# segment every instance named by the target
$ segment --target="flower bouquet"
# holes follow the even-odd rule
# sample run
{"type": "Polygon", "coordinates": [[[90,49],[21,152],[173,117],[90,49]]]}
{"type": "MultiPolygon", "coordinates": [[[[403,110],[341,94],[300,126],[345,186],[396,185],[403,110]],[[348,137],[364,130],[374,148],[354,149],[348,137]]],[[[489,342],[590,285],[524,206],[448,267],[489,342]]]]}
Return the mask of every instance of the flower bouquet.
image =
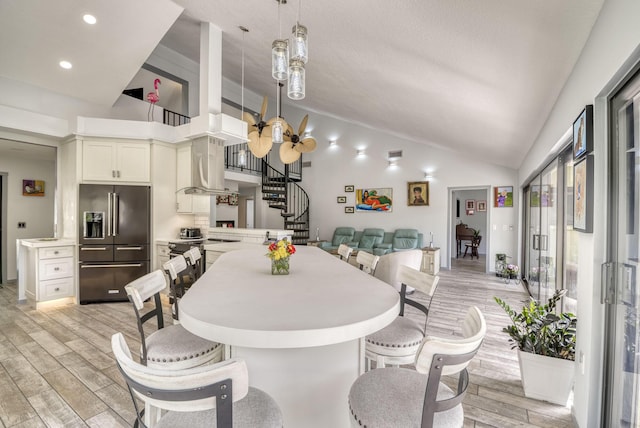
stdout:
{"type": "Polygon", "coordinates": [[[284,238],[276,242],[272,242],[268,247],[269,252],[265,255],[271,259],[271,273],[274,275],[285,275],[289,274],[289,257],[296,252],[295,246],[286,239],[288,238],[284,238]]]}
{"type": "Polygon", "coordinates": [[[508,264],[505,269],[505,274],[507,278],[517,278],[517,275],[519,271],[519,267],[517,265],[513,264],[508,264]]]}

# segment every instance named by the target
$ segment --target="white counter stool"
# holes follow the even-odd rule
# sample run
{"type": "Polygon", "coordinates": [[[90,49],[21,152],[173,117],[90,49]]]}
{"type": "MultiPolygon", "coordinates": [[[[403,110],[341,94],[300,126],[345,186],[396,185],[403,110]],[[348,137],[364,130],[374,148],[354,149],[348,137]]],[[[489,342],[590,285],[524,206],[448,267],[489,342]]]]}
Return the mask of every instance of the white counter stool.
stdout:
{"type": "Polygon", "coordinates": [[[186,291],[186,285],[184,281],[184,275],[190,275],[190,270],[186,258],[182,255],[177,255],[163,264],[164,271],[169,275],[170,283],[170,303],[172,306],[172,313],[174,320],[179,320],[179,307],[178,303],[186,291]]]}
{"type": "Polygon", "coordinates": [[[192,283],[196,281],[201,276],[202,272],[202,255],[198,247],[192,247],[184,253],[184,257],[189,265],[190,275],[192,278],[192,283]]]}
{"type": "Polygon", "coordinates": [[[142,411],[138,408],[137,398],[145,404],[146,422],[157,428],[170,427],[209,427],[228,428],[235,427],[258,428],[281,428],[283,424],[281,412],[276,402],[265,392],[248,386],[248,372],[245,360],[231,359],[223,362],[181,370],[171,370],[146,367],[134,361],[122,333],[117,333],[112,336],[112,349],[117,361],[118,366],[127,383],[137,415],[137,423],[145,427],[142,411]]]}
{"type": "Polygon", "coordinates": [[[129,283],[125,288],[129,299],[133,305],[137,320],[141,341],[141,363],[150,367],[167,368],[178,370],[222,360],[223,345],[204,339],[189,332],[180,325],[176,324],[164,327],[164,323],[160,293],[166,286],[164,274],[159,269],[129,283]],[[158,330],[146,337],[144,331],[144,323],[155,317],[157,320],[158,330]],[[154,308],[143,313],[145,300],[153,298],[154,308]]]}
{"type": "Polygon", "coordinates": [[[380,368],[386,365],[398,365],[412,363],[419,348],[426,334],[426,329],[430,305],[440,278],[409,267],[402,265],[397,270],[398,279],[401,283],[399,316],[390,324],[386,327],[366,337],[365,342],[366,369],[369,371],[372,359],[376,361],[376,368],[380,368]],[[424,325],[404,316],[404,308],[405,304],[412,306],[424,313],[425,317],[424,325]],[[428,301],[426,306],[421,303],[406,297],[407,285],[427,295],[428,301]]]}
{"type": "Polygon", "coordinates": [[[380,259],[380,256],[374,255],[365,251],[360,250],[356,257],[356,263],[360,269],[372,275],[374,275],[377,265],[380,259]]]}
{"type": "Polygon", "coordinates": [[[477,307],[471,307],[467,312],[462,328],[463,337],[452,337],[442,338],[427,336],[422,343],[415,360],[416,369],[396,368],[386,368],[369,371],[360,376],[352,385],[349,395],[349,404],[352,427],[457,427],[463,427],[464,419],[462,404],[469,382],[467,366],[480,347],[486,332],[486,323],[483,315],[477,307]],[[458,375],[458,386],[455,392],[440,381],[442,375],[458,375]]]}
{"type": "Polygon", "coordinates": [[[340,244],[337,250],[338,255],[340,259],[345,261],[348,262],[352,252],[353,252],[353,248],[352,248],[345,244],[340,244]]]}

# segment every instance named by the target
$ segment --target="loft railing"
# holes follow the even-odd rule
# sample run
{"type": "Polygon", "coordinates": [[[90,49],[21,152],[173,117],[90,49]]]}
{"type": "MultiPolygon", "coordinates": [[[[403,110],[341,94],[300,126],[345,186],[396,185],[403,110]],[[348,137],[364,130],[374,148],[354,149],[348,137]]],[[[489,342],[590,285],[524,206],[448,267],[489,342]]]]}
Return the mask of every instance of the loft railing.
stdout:
{"type": "Polygon", "coordinates": [[[262,173],[262,159],[256,158],[248,148],[248,144],[244,143],[242,144],[226,146],[225,149],[225,169],[227,170],[236,171],[244,173],[258,175],[262,173]],[[241,150],[244,150],[245,161],[243,166],[241,165],[240,158],[241,150]]]}
{"type": "Polygon", "coordinates": [[[190,123],[190,117],[165,109],[163,109],[163,124],[174,126],[179,126],[190,123]]]}

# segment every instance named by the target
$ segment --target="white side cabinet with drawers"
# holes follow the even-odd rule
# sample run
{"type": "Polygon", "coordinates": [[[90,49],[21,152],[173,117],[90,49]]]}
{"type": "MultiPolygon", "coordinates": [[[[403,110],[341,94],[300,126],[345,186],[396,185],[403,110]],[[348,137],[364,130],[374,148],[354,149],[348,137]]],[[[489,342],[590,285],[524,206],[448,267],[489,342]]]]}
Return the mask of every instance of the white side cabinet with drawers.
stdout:
{"type": "Polygon", "coordinates": [[[42,241],[35,239],[23,240],[20,250],[18,271],[20,292],[23,288],[27,297],[35,300],[37,308],[42,306],[45,302],[57,301],[61,299],[60,303],[74,302],[75,293],[75,245],[64,245],[66,241],[42,241]]]}

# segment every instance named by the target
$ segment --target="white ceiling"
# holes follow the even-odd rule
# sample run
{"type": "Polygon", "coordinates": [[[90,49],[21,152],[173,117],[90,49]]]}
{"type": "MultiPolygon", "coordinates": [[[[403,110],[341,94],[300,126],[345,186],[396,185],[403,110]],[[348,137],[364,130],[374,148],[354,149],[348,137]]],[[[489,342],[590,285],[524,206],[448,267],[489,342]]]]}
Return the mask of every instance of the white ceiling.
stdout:
{"type": "MultiPolygon", "coordinates": [[[[292,0],[280,6],[283,35],[288,35],[301,5],[301,23],[308,27],[310,59],[307,65],[307,96],[296,106],[378,129],[422,143],[443,147],[495,164],[518,167],[538,134],[579,55],[600,10],[603,0],[405,0],[394,2],[376,0],[326,1],[292,0]]],[[[36,0],[1,0],[0,11],[0,74],[90,101],[112,103],[130,81],[161,38],[163,44],[198,62],[199,21],[211,21],[223,30],[223,76],[240,83],[242,34],[238,25],[250,28],[245,40],[245,87],[255,93],[275,95],[275,86],[270,74],[270,45],[278,35],[278,2],[273,0],[176,0],[174,5],[168,0],[59,0],[55,2],[36,0]],[[61,51],[72,52],[78,64],[71,79],[55,68],[61,51]],[[97,15],[99,36],[87,35],[85,26],[78,18],[86,9],[97,15]],[[178,21],[169,29],[179,11],[176,4],[186,9],[178,21]]]]}

